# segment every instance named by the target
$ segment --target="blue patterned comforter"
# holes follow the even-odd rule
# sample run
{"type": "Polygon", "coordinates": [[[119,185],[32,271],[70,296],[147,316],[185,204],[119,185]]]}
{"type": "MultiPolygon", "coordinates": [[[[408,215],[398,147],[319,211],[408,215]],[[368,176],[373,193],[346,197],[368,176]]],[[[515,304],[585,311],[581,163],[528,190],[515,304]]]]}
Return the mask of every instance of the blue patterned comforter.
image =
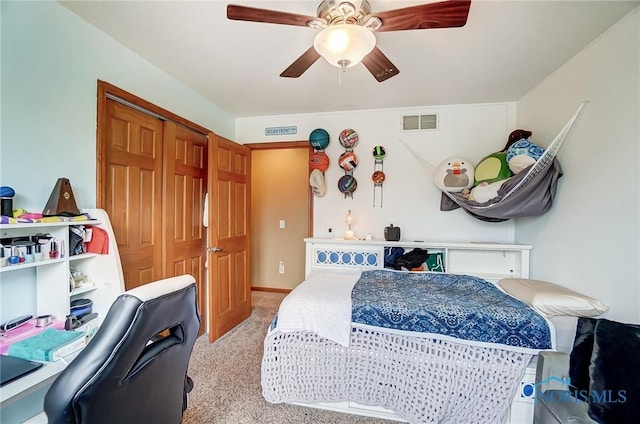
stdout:
{"type": "Polygon", "coordinates": [[[518,348],[539,350],[552,348],[551,331],[545,319],[524,303],[504,293],[491,283],[480,278],[470,276],[434,273],[414,273],[383,270],[364,271],[352,291],[352,322],[395,330],[436,334],[474,342],[506,345],[518,348]]]}

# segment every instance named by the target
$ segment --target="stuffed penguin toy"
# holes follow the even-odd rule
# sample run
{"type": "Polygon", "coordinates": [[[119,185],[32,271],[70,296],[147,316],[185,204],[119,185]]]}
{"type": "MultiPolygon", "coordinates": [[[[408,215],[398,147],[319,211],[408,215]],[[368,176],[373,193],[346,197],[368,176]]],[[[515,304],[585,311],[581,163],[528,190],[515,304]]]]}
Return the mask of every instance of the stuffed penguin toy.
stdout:
{"type": "Polygon", "coordinates": [[[451,192],[461,192],[463,189],[472,187],[474,182],[474,167],[472,163],[460,157],[451,157],[440,163],[434,174],[434,182],[441,190],[451,192]]]}

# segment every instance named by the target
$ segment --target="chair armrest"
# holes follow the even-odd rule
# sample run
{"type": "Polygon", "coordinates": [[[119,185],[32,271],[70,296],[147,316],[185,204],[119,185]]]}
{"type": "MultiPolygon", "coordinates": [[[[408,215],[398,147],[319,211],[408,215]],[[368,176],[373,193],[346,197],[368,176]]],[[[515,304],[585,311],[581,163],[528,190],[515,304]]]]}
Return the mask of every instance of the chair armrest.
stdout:
{"type": "Polygon", "coordinates": [[[536,372],[536,388],[540,393],[551,389],[562,390],[567,390],[569,382],[569,376],[570,357],[567,353],[552,351],[544,351],[539,353],[536,372]]]}

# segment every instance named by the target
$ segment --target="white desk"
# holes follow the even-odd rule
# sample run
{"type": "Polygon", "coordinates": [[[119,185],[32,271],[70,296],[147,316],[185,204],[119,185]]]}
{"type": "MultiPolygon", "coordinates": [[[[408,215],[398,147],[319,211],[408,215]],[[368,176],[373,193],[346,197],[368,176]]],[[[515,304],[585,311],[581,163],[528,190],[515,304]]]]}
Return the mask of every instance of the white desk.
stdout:
{"type": "Polygon", "coordinates": [[[0,388],[0,422],[13,424],[16,423],[21,423],[42,412],[44,404],[44,397],[49,388],[57,376],[66,368],[68,364],[77,354],[77,352],[59,361],[47,363],[42,367],[36,371],[26,375],[0,388]]]}
{"type": "MultiPolygon", "coordinates": [[[[124,290],[124,281],[117,243],[109,218],[105,211],[100,209],[81,209],[92,217],[92,221],[70,221],[31,223],[0,224],[0,234],[3,238],[28,236],[40,233],[47,233],[61,241],[64,246],[68,246],[70,227],[78,225],[89,225],[103,229],[107,234],[109,241],[109,250],[107,254],[86,253],[71,256],[67,254],[56,259],[48,259],[28,264],[0,267],[0,299],[2,299],[0,322],[28,313],[35,316],[42,315],[52,315],[61,319],[70,312],[70,302],[80,297],[90,299],[93,303],[93,312],[97,312],[100,318],[90,321],[87,326],[79,329],[90,334],[95,333],[88,328],[101,322],[113,302],[124,290]],[[69,291],[69,272],[72,267],[91,277],[93,285],[85,290],[77,290],[69,291]],[[12,299],[19,299],[34,307],[28,311],[12,299]]],[[[40,369],[0,388],[0,423],[20,423],[42,411],[44,396],[57,375],[65,369],[68,363],[59,361],[46,364],[40,369]]],[[[68,362],[75,356],[71,354],[68,362]]]]}
{"type": "MultiPolygon", "coordinates": [[[[80,352],[75,352],[58,361],[52,362],[45,362],[43,367],[16,380],[0,388],[0,423],[21,423],[42,412],[44,405],[44,396],[55,379],[80,352]]],[[[103,321],[103,317],[99,317],[76,329],[93,336],[103,321]]]]}

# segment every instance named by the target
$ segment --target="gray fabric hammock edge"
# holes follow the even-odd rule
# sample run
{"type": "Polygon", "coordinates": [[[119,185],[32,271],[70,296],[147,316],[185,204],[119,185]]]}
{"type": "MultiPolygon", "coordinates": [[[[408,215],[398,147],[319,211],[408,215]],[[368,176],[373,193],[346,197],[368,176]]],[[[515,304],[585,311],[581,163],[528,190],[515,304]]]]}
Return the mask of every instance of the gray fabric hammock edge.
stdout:
{"type": "MultiPolygon", "coordinates": [[[[537,216],[543,214],[551,208],[555,196],[558,180],[562,175],[562,171],[556,155],[566,137],[583,108],[588,101],[584,101],[535,163],[515,176],[506,181],[498,191],[498,196],[485,203],[479,203],[467,200],[457,193],[442,191],[440,210],[447,211],[461,208],[477,219],[488,222],[502,222],[513,218],[537,216]]],[[[428,161],[400,140],[410,151],[424,161],[434,166],[432,162],[428,161]]]]}

